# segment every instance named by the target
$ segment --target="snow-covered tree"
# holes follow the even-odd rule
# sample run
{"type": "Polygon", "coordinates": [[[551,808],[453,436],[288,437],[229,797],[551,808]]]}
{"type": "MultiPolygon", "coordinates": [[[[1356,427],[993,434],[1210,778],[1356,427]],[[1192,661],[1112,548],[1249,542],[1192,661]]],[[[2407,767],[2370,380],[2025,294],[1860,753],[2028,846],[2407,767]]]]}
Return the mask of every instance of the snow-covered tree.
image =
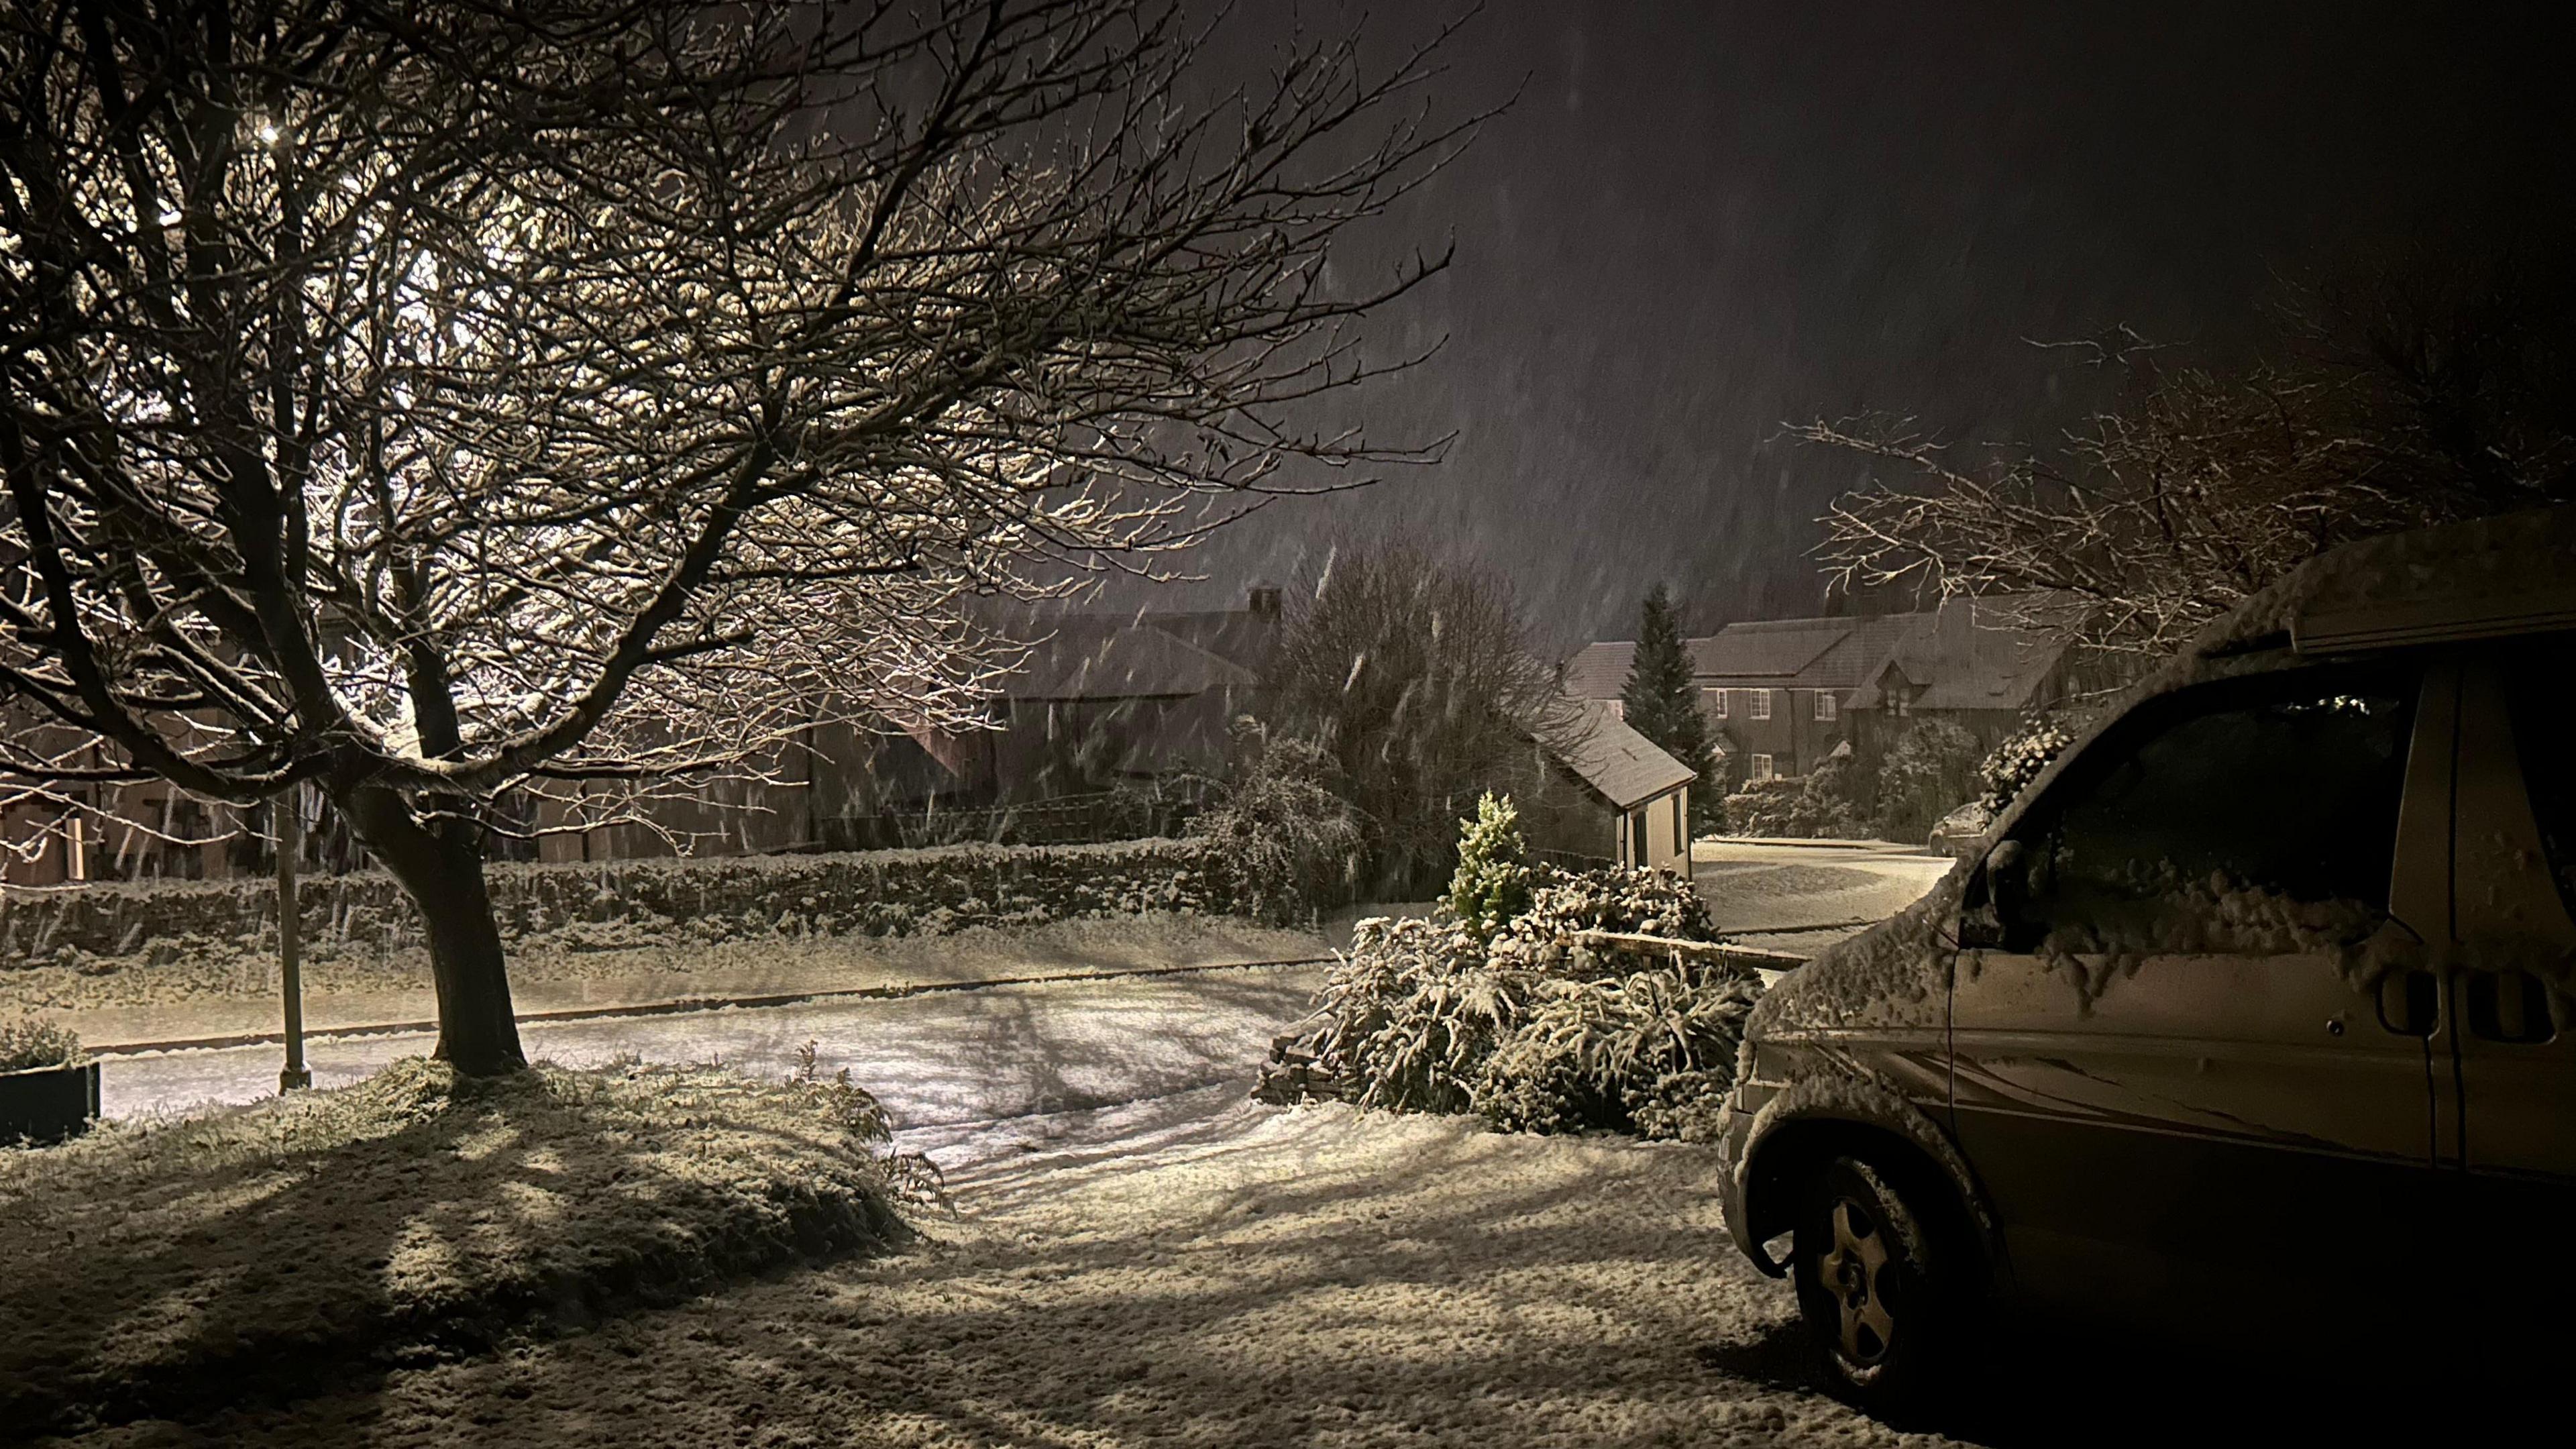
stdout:
{"type": "Polygon", "coordinates": [[[1333,754],[1342,790],[1364,816],[1371,878],[1362,884],[1391,900],[1440,889],[1454,866],[1458,822],[1487,790],[1528,797],[1539,781],[1533,734],[1564,724],[1568,707],[1552,671],[1532,649],[1529,626],[1509,581],[1488,568],[1399,539],[1337,550],[1290,612],[1272,679],[1283,721],[1333,754]]]}
{"type": "Polygon", "coordinates": [[[1908,585],[1924,596],[2025,594],[2024,622],[2057,630],[2097,650],[2097,659],[2161,655],[2305,559],[2355,537],[2576,499],[2576,299],[2556,249],[2470,249],[2426,245],[2294,292],[2277,310],[2283,327],[2265,357],[2244,368],[2174,366],[2126,330],[2087,346],[2090,361],[2126,372],[2127,394],[2056,447],[2017,445],[1981,452],[1946,446],[1900,418],[1867,417],[1793,428],[1798,436],[1891,464],[1895,481],[1844,495],[1830,507],[1821,558],[1846,588],[1908,585]]]}
{"type": "Polygon", "coordinates": [[[1685,645],[1677,610],[1664,583],[1651,586],[1642,603],[1638,637],[1630,671],[1622,690],[1624,719],[1629,725],[1696,773],[1690,796],[1694,820],[1707,821],[1723,795],[1715,778],[1713,749],[1708,721],[1698,707],[1693,667],[1685,645]]]}
{"type": "Polygon", "coordinates": [[[1481,940],[1489,940],[1530,904],[1532,873],[1527,862],[1527,846],[1519,828],[1519,815],[1509,796],[1481,795],[1474,818],[1461,820],[1458,859],[1448,892],[1448,906],[1465,928],[1481,940]]]}
{"type": "Polygon", "coordinates": [[[496,797],[550,791],[574,812],[627,807],[665,782],[755,767],[816,710],[929,725],[968,717],[999,648],[958,605],[973,594],[1030,590],[1179,543],[1210,520],[1196,499],[1300,486],[1300,466],[1370,464],[1398,455],[1292,424],[1295,404],[1399,364],[1361,357],[1348,324],[1442,264],[1422,257],[1373,279],[1325,266],[1335,238],[1436,169],[1465,133],[1426,114],[1427,51],[1364,72],[1354,39],[1290,41],[1261,85],[1227,94],[1198,64],[1207,34],[1158,0],[1000,0],[710,6],[674,0],[473,0],[388,8],[341,0],[0,0],[0,700],[11,717],[0,769],[17,793],[73,812],[146,777],[240,806],[312,783],[421,906],[435,967],[443,1056],[476,1073],[521,1062],[501,946],[481,873],[496,797]]]}

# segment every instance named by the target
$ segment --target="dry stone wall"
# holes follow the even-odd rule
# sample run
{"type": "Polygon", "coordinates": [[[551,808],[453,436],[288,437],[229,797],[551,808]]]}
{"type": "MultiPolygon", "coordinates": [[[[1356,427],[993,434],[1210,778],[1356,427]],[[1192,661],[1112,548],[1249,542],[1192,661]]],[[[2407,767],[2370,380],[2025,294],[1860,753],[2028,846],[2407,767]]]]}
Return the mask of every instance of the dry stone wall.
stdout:
{"type": "MultiPolygon", "coordinates": [[[[801,855],[489,866],[487,877],[504,937],[570,949],[823,935],[906,935],[1149,911],[1228,912],[1237,891],[1206,842],[1158,839],[1100,845],[945,848],[801,855]]],[[[262,950],[274,942],[276,904],[271,881],[110,883],[0,892],[0,970],[69,956],[144,957],[220,944],[262,950]]],[[[385,952],[422,944],[421,920],[407,896],[381,872],[306,878],[299,893],[299,918],[309,952],[385,952]]]]}

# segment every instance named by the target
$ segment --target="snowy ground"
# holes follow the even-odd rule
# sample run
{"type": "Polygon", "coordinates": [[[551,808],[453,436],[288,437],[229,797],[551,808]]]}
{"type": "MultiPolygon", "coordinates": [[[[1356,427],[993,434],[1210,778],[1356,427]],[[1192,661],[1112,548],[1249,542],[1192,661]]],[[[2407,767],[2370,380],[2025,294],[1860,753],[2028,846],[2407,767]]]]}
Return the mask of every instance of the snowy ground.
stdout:
{"type": "MultiPolygon", "coordinates": [[[[789,1274],[504,1353],[375,1371],[331,1394],[283,1406],[243,1405],[207,1423],[143,1423],[85,1437],[83,1445],[988,1445],[1423,1446],[2175,1443],[2248,1434],[2244,1381],[2116,1367],[2086,1343],[2055,1368],[2008,1367],[1913,1434],[1864,1418],[1815,1390],[1787,1290],[1743,1264],[1722,1233],[1710,1150],[1682,1145],[1488,1134],[1477,1121],[1256,1106],[1242,1095],[1270,1035],[1303,1012],[1318,973],[1307,967],[1059,983],[871,1001],[530,1027],[531,1053],[582,1063],[629,1051],[779,1073],[807,1037],[895,1108],[905,1147],[926,1151],[948,1172],[958,1216],[925,1219],[925,1240],[895,1255],[789,1274]]],[[[1724,912],[1820,897],[1830,906],[1895,899],[1939,864],[1799,855],[1726,857],[1708,892],[1724,912]]],[[[272,1091],[274,1048],[119,1059],[108,1064],[112,1113],[272,1091]]],[[[316,1047],[319,1075],[342,1081],[427,1044],[413,1037],[348,1039],[316,1047]]],[[[2353,1415],[2265,1386],[2302,1432],[2353,1415]]]]}
{"type": "Polygon", "coordinates": [[[1788,1299],[1726,1251],[1708,1184],[1715,1163],[1702,1149],[1496,1136],[1458,1119],[1367,1117],[1339,1107],[1290,1111],[1249,1105],[1230,1083],[1109,1111],[1012,1124],[958,1157],[959,1218],[904,1255],[795,1275],[504,1356],[402,1371],[284,1411],[246,1411],[191,1429],[155,1424],[91,1436],[84,1444],[1210,1445],[1881,1444],[1903,1437],[1779,1376],[1788,1299]]]}
{"type": "MultiPolygon", "coordinates": [[[[968,1123],[1117,1103],[1245,1078],[1267,1053],[1272,1037],[1307,1012],[1322,971],[1310,967],[1221,970],[1171,976],[1114,978],[766,1008],[522,1025],[523,1042],[531,1058],[589,1067],[629,1053],[657,1063],[720,1062],[760,1076],[784,1076],[799,1045],[812,1038],[826,1068],[845,1066],[886,1103],[900,1127],[968,1123]]],[[[209,1102],[247,1102],[275,1093],[280,1048],[266,1046],[141,1054],[107,1059],[102,1074],[103,1111],[112,1118],[173,1111],[209,1102]]],[[[423,1033],[317,1039],[307,1054],[318,1087],[352,1083],[401,1057],[426,1054],[434,1040],[423,1033]]]]}
{"type": "MultiPolygon", "coordinates": [[[[1712,1193],[1713,1153],[1685,1145],[1489,1134],[1471,1120],[1256,1106],[1237,1081],[1118,1106],[924,1134],[950,1163],[959,1216],[925,1219],[925,1241],[897,1254],[802,1271],[494,1355],[388,1370],[282,1408],[246,1404],[207,1422],[139,1424],[80,1438],[85,1449],[298,1443],[367,1446],[1123,1446],[1521,1449],[1525,1446],[1996,1445],[2384,1442],[2407,1406],[2350,1386],[2318,1397],[2287,1384],[2119,1359],[2086,1340],[2021,1363],[2011,1355],[1911,1433],[1870,1419],[1816,1391],[1786,1287],[1756,1275],[1728,1246],[1712,1193]]],[[[2456,1423],[2413,1442],[2460,1442],[2456,1423]]]]}
{"type": "Polygon", "coordinates": [[[1701,840],[1693,848],[1694,881],[1718,929],[1751,945],[1810,954],[1912,904],[1947,872],[1954,861],[1875,843],[1781,845],[1761,842],[1701,840]]]}

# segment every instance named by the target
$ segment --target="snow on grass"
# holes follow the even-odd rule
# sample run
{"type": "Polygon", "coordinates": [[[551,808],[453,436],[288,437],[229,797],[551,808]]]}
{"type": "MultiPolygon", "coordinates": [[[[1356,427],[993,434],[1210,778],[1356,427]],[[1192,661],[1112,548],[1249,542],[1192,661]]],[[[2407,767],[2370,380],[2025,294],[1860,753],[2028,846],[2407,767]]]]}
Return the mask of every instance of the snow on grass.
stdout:
{"type": "Polygon", "coordinates": [[[141,1125],[112,1125],[57,1149],[0,1151],[0,1437],[312,1392],[391,1361],[484,1348],[519,1327],[580,1325],[624,1306],[675,1301],[734,1275],[902,1240],[882,1121],[866,1094],[829,1079],[766,1085],[716,1068],[537,1070],[494,1081],[459,1080],[445,1066],[410,1058],[357,1086],[141,1125]]]}
{"type": "Polygon", "coordinates": [[[1725,1240],[1715,1202],[1716,1156],[1706,1148],[1489,1134],[1470,1121],[1244,1104],[1235,1086],[943,1139],[963,1220],[933,1222],[903,1255],[840,1263],[500,1354],[402,1370],[344,1393],[292,1406],[98,1437],[98,1446],[296,1443],[867,1446],[1529,1446],[1932,1443],[1872,1423],[1802,1384],[1790,1294],[1744,1265],[1725,1240]]]}

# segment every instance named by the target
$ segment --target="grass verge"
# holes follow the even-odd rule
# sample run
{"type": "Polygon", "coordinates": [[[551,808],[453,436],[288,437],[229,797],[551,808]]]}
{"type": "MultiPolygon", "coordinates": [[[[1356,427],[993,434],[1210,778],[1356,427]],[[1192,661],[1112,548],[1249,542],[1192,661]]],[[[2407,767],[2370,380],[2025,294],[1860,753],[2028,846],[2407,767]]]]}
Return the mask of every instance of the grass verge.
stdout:
{"type": "Polygon", "coordinates": [[[411,1058],[358,1086],[160,1122],[109,1126],[61,1148],[0,1151],[0,1439],[352,1388],[388,1369],[483,1350],[514,1333],[583,1326],[625,1308],[680,1301],[734,1276],[890,1244],[906,1236],[896,1202],[933,1193],[925,1163],[889,1153],[884,1113],[843,1075],[763,1084],[717,1068],[535,1069],[503,1080],[462,1080],[443,1065],[411,1058]]]}

